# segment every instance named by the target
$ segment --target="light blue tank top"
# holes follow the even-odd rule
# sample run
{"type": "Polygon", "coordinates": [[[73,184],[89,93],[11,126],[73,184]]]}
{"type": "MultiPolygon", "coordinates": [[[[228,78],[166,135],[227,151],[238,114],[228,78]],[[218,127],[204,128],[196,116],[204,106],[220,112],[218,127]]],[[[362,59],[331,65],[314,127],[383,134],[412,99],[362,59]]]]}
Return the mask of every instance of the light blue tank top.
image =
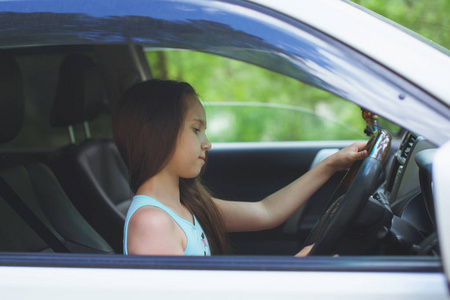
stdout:
{"type": "Polygon", "coordinates": [[[208,242],[203,230],[200,224],[194,215],[194,224],[193,224],[177,215],[163,204],[152,198],[144,195],[135,195],[128,210],[125,222],[124,229],[123,251],[125,255],[128,255],[127,246],[127,234],[129,221],[134,213],[140,208],[144,206],[154,206],[161,209],[171,216],[184,232],[187,238],[187,245],[184,254],[187,256],[210,256],[211,254],[208,242]]]}

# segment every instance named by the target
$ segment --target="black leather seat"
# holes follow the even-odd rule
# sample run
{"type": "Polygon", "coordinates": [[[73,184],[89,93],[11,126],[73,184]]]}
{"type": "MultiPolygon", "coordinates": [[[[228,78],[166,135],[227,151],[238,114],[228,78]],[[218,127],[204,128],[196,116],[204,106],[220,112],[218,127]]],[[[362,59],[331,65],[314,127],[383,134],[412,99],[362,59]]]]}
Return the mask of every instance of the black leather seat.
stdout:
{"type": "MultiPolygon", "coordinates": [[[[83,215],[89,222],[112,246],[116,252],[121,253],[124,220],[133,195],[129,187],[127,169],[113,140],[109,139],[92,138],[88,137],[81,142],[70,144],[62,149],[52,159],[52,165],[65,190],[83,215]]],[[[106,95],[106,89],[99,69],[91,59],[83,55],[73,54],[66,57],[61,65],[55,101],[51,112],[50,121],[52,126],[63,127],[80,126],[100,116],[106,95]]]]}
{"type": "MultiPolygon", "coordinates": [[[[9,154],[1,154],[0,159],[0,176],[5,183],[0,190],[0,251],[17,252],[55,252],[59,251],[45,237],[37,226],[33,226],[32,218],[25,218],[24,209],[19,209],[11,203],[13,197],[7,197],[7,190],[12,189],[18,197],[16,201],[29,211],[32,216],[63,245],[65,252],[88,253],[115,253],[110,245],[90,226],[73,205],[59,184],[55,176],[47,166],[33,159],[9,154]]],[[[24,91],[21,72],[13,57],[5,51],[0,51],[0,114],[0,143],[6,143],[15,138],[21,129],[24,117],[24,91]]]]}

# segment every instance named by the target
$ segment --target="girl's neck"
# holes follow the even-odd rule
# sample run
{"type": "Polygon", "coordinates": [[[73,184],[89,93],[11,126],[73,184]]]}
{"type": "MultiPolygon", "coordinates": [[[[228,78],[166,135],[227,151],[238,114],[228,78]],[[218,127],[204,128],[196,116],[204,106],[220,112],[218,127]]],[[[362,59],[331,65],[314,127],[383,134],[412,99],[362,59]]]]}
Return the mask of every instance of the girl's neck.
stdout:
{"type": "Polygon", "coordinates": [[[191,212],[182,204],[180,200],[179,177],[175,176],[171,176],[163,170],[159,173],[146,181],[139,187],[136,193],[138,195],[145,195],[151,197],[155,199],[172,210],[176,214],[180,217],[195,225],[193,216],[191,212]]]}
{"type": "Polygon", "coordinates": [[[179,177],[175,176],[172,176],[163,170],[157,174],[144,182],[138,189],[136,193],[138,195],[146,195],[151,197],[168,206],[176,206],[180,205],[179,177]]]}

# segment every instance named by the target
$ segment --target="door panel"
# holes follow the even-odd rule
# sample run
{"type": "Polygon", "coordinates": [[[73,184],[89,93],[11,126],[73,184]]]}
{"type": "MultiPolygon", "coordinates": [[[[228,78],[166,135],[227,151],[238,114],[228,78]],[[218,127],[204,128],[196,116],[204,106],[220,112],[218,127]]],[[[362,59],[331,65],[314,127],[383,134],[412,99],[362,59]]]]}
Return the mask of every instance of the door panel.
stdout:
{"type": "MultiPolygon", "coordinates": [[[[258,201],[285,186],[308,171],[317,155],[322,149],[339,149],[349,145],[350,141],[319,142],[287,142],[265,143],[225,143],[214,144],[208,155],[208,161],[202,179],[204,183],[211,191],[214,196],[222,199],[242,201],[258,201]]],[[[332,177],[311,199],[283,224],[275,229],[248,233],[230,233],[230,241],[232,254],[247,254],[260,255],[282,254],[291,255],[297,253],[301,248],[303,243],[329,199],[345,173],[341,171],[332,177]]]]}

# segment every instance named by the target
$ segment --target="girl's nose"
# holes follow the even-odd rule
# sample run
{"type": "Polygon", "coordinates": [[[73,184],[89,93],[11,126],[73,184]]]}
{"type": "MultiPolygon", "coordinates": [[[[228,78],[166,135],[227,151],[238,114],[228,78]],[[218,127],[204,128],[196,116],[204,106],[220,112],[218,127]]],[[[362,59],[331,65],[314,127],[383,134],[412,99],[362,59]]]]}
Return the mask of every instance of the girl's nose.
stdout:
{"type": "Polygon", "coordinates": [[[210,150],[212,146],[208,138],[205,136],[204,142],[202,144],[202,149],[206,151],[210,150]]]}

